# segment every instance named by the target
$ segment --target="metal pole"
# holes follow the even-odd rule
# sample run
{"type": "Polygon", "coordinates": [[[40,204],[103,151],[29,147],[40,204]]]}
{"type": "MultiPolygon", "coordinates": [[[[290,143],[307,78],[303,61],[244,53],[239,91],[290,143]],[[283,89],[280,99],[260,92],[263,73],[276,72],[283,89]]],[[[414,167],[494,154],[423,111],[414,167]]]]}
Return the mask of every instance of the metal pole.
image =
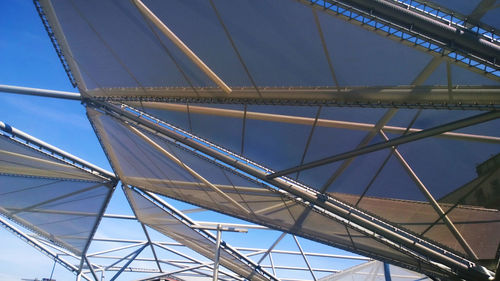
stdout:
{"type": "Polygon", "coordinates": [[[149,20],[166,36],[194,63],[215,83],[225,92],[228,94],[232,91],[209,67],[180,39],[141,1],[139,0],[132,0],[132,1],[141,13],[149,20]]]}
{"type": "Polygon", "coordinates": [[[213,281],[218,281],[218,271],[220,255],[220,250],[221,234],[221,230],[222,226],[220,224],[218,225],[217,226],[217,234],[216,238],[215,255],[214,263],[213,276],[213,281]]]}
{"type": "Polygon", "coordinates": [[[155,250],[154,245],[152,242],[148,232],[144,224],[142,222],[141,224],[142,228],[147,239],[148,243],[150,246],[151,250],[153,254],[154,259],[158,268],[161,273],[163,273],[163,271],[158,260],[158,258],[155,250]]]}
{"type": "Polygon", "coordinates": [[[383,264],[384,270],[385,281],[391,281],[391,277],[389,264],[384,262],[383,264]]]}
{"type": "Polygon", "coordinates": [[[76,100],[80,101],[82,96],[78,93],[62,91],[51,90],[45,89],[33,88],[16,86],[4,85],[0,85],[0,92],[13,93],[18,94],[38,96],[65,99],[72,100],[76,100]]]}
{"type": "Polygon", "coordinates": [[[82,254],[82,258],[87,264],[93,277],[94,277],[95,281],[99,281],[99,279],[92,266],[92,265],[88,259],[87,256],[83,255],[82,254]]]}
{"type": "Polygon", "coordinates": [[[282,233],[272,245],[268,248],[266,252],[259,260],[257,264],[260,264],[264,260],[266,256],[270,254],[272,250],[276,247],[281,240],[285,237],[287,233],[286,232],[282,232],[282,233]]]}
{"type": "Polygon", "coordinates": [[[110,279],[110,281],[114,281],[115,279],[119,277],[119,275],[127,268],[125,267],[129,266],[131,262],[132,263],[135,259],[148,245],[149,244],[146,244],[141,247],[141,248],[134,252],[132,258],[126,262],[124,266],[110,279]]]}
{"type": "MultiPolygon", "coordinates": [[[[56,263],[57,263],[55,259],[54,262],[51,272],[49,280],[52,281],[53,274],[55,269],[56,263]]],[[[58,258],[58,255],[56,255],[56,258],[58,258]]]]}
{"type": "Polygon", "coordinates": [[[292,235],[295,241],[306,264],[312,276],[315,281],[317,280],[312,269],[306,256],[298,240],[295,235],[292,235]]]}

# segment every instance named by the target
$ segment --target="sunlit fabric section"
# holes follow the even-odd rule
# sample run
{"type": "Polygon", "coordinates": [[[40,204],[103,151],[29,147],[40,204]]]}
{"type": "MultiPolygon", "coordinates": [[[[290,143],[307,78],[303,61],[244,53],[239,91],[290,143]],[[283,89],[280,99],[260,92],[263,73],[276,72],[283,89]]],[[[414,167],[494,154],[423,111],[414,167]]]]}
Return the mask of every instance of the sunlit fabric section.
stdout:
{"type": "Polygon", "coordinates": [[[54,243],[67,249],[78,255],[84,251],[90,240],[97,226],[106,201],[113,189],[108,180],[71,165],[57,158],[36,150],[4,135],[0,135],[0,152],[2,156],[0,160],[0,213],[4,216],[45,237],[54,243]]]}
{"type": "Polygon", "coordinates": [[[285,193],[266,188],[262,183],[234,173],[230,170],[202,156],[175,144],[167,139],[140,129],[136,129],[117,119],[91,108],[87,108],[88,115],[115,169],[124,183],[209,209],[231,215],[242,219],[299,235],[317,241],[413,268],[429,270],[425,264],[420,265],[416,259],[403,253],[384,243],[355,229],[347,229],[345,225],[339,222],[339,218],[327,213],[321,212],[300,200],[285,193]],[[174,163],[172,156],[182,161],[181,165],[174,163]],[[188,168],[196,171],[198,176],[187,172],[188,168]],[[159,145],[154,147],[146,138],[159,145]]]}
{"type": "MultiPolygon", "coordinates": [[[[260,89],[267,87],[330,87],[333,91],[345,86],[388,86],[411,85],[415,78],[433,58],[429,52],[423,52],[345,21],[317,7],[296,1],[283,0],[237,1],[220,0],[208,1],[144,1],[145,5],[228,86],[234,88],[244,87],[261,96],[260,89]]],[[[45,0],[42,4],[52,26],[60,24],[64,38],[58,39],[67,42],[72,71],[80,74],[88,94],[101,97],[164,97],[168,95],[166,89],[178,91],[172,95],[192,97],[215,94],[222,97],[226,94],[169,39],[143,15],[131,1],[118,2],[45,0]]],[[[482,85],[492,83],[480,76],[470,75],[452,84],[465,85],[482,85]]],[[[446,72],[442,72],[435,85],[447,85],[446,72]]]]}
{"type": "MultiPolygon", "coordinates": [[[[465,255],[464,251],[449,231],[446,226],[429,203],[423,202],[371,197],[366,196],[357,204],[360,208],[371,211],[375,214],[399,225],[436,242],[446,245],[456,251],[461,252],[465,255]]],[[[496,234],[500,226],[500,212],[495,209],[487,209],[479,207],[459,205],[454,207],[450,204],[441,204],[442,208],[447,211],[450,218],[480,259],[485,260],[494,259],[496,255],[496,249],[500,242],[500,238],[496,234]]],[[[345,201],[355,205],[357,198],[351,195],[337,193],[332,195],[345,201]]]]}
{"type": "Polygon", "coordinates": [[[381,262],[377,261],[371,261],[344,270],[338,273],[332,274],[319,279],[319,281],[384,281],[389,280],[400,281],[413,280],[430,281],[431,279],[421,274],[398,267],[386,264],[385,265],[381,262]]]}
{"type": "MultiPolygon", "coordinates": [[[[164,209],[156,203],[129,188],[124,189],[131,206],[139,221],[167,236],[179,242],[206,257],[214,260],[215,256],[216,245],[213,237],[208,237],[206,233],[193,229],[185,221],[164,209]]],[[[269,280],[268,277],[257,271],[250,265],[246,263],[232,252],[226,246],[222,246],[220,253],[220,259],[221,265],[249,280],[269,280]]]]}

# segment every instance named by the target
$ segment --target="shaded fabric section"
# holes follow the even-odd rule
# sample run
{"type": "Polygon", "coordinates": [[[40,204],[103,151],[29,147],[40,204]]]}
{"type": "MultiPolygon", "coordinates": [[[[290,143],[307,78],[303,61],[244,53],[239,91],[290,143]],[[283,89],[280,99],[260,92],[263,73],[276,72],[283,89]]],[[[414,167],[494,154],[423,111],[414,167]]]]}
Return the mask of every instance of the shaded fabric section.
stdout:
{"type": "Polygon", "coordinates": [[[2,156],[0,160],[0,213],[26,228],[39,234],[56,244],[65,248],[79,255],[85,250],[99,222],[101,213],[113,188],[102,178],[20,143],[0,134],[0,152],[2,156]]]}
{"type": "MultiPolygon", "coordinates": [[[[125,187],[125,192],[130,203],[139,221],[184,245],[204,256],[213,260],[215,259],[215,255],[216,245],[213,239],[211,239],[203,232],[198,231],[192,228],[184,221],[177,217],[173,214],[168,212],[150,200],[133,190],[125,187]]],[[[238,257],[228,250],[226,246],[222,246],[220,253],[220,261],[221,265],[242,276],[250,280],[269,280],[259,272],[254,271],[254,268],[245,263],[238,257]]]]}

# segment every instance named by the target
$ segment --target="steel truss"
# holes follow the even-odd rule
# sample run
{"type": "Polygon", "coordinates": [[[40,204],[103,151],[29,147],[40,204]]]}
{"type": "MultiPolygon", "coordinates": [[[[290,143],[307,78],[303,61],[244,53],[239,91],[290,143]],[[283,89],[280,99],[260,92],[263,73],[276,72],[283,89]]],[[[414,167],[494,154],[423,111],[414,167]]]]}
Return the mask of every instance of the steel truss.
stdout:
{"type": "Polygon", "coordinates": [[[494,79],[499,79],[500,73],[498,62],[500,58],[500,46],[497,41],[499,37],[494,28],[478,23],[479,13],[473,16],[469,23],[466,16],[435,8],[423,1],[401,1],[379,0],[375,1],[363,0],[299,0],[305,4],[317,6],[326,12],[361,26],[371,31],[377,32],[408,45],[427,51],[432,54],[460,64],[494,79]]]}
{"type": "MultiPolygon", "coordinates": [[[[259,92],[255,92],[255,88],[234,88],[230,96],[215,88],[197,88],[197,93],[192,92],[190,88],[146,88],[153,96],[144,96],[144,90],[136,88],[102,88],[98,90],[88,90],[87,92],[98,100],[114,101],[128,103],[132,102],[201,103],[258,104],[291,105],[314,105],[348,107],[391,108],[443,109],[456,110],[500,110],[500,88],[493,86],[486,87],[466,86],[451,89],[446,87],[432,86],[400,86],[398,87],[383,87],[331,88],[325,87],[305,88],[259,88],[259,92]],[[100,96],[102,92],[106,92],[109,96],[100,96]]],[[[5,85],[0,85],[0,91],[10,93],[51,97],[73,100],[82,100],[79,93],[5,85]]]]}
{"type": "Polygon", "coordinates": [[[467,86],[456,88],[420,86],[400,86],[398,87],[365,87],[351,88],[347,87],[339,89],[335,87],[271,88],[267,87],[259,88],[258,93],[253,87],[239,88],[233,88],[230,96],[216,88],[196,88],[196,93],[190,88],[146,88],[146,95],[144,89],[134,88],[102,88],[86,91],[96,99],[105,101],[128,102],[140,101],[145,102],[213,103],[289,105],[315,105],[344,107],[393,108],[438,109],[463,110],[500,110],[500,89],[494,86],[488,87],[481,87],[467,86]],[[106,92],[106,96],[101,95],[106,92]]]}
{"type": "MultiPolygon", "coordinates": [[[[489,278],[490,274],[488,270],[476,263],[474,258],[470,259],[462,257],[424,239],[401,229],[396,226],[368,214],[356,208],[342,202],[330,196],[296,182],[288,178],[277,175],[271,170],[252,162],[221,147],[203,140],[152,116],[138,110],[122,104],[111,104],[104,102],[87,100],[87,104],[124,121],[138,128],[144,129],[165,137],[188,147],[194,152],[211,158],[218,163],[246,176],[250,176],[269,184],[269,188],[279,190],[306,202],[320,212],[330,214],[331,218],[376,240],[432,266],[446,275],[451,276],[459,275],[477,279],[485,280],[489,278]]],[[[487,113],[488,116],[492,114],[496,117],[497,113],[487,113]]],[[[414,270],[423,270],[414,268],[409,267],[414,270]]],[[[362,253],[367,256],[371,253],[362,253]]],[[[423,134],[427,133],[424,129],[423,134]]]]}

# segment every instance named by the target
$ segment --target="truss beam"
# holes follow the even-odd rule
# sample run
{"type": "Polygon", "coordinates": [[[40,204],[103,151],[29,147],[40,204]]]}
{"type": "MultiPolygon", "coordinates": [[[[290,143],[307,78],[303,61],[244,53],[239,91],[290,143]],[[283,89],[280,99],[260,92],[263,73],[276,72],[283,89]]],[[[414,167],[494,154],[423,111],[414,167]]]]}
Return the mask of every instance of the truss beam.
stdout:
{"type": "Polygon", "coordinates": [[[473,32],[467,29],[456,26],[451,26],[427,15],[415,11],[393,1],[381,0],[343,0],[343,2],[350,3],[354,6],[356,6],[363,10],[379,16],[397,25],[404,26],[408,29],[439,41],[448,43],[449,46],[453,46],[458,49],[472,54],[489,62],[494,66],[500,59],[500,46],[484,38],[474,36],[473,32]]]}
{"type": "Polygon", "coordinates": [[[202,103],[228,103],[251,104],[302,105],[345,106],[350,107],[395,108],[422,108],[468,110],[483,110],[500,109],[500,87],[484,86],[479,87],[467,86],[453,88],[451,97],[447,87],[411,86],[401,86],[397,87],[350,87],[338,89],[334,87],[272,88],[259,88],[261,95],[257,93],[253,87],[234,88],[229,98],[223,91],[213,88],[196,88],[196,93],[190,88],[146,88],[146,93],[138,88],[103,88],[86,92],[97,99],[123,102],[132,101],[150,101],[202,103]]]}
{"type": "MultiPolygon", "coordinates": [[[[374,87],[338,88],[334,87],[306,88],[260,88],[260,95],[251,87],[234,89],[230,97],[221,91],[213,88],[196,88],[196,93],[190,88],[145,88],[151,96],[145,96],[144,91],[133,88],[106,88],[86,91],[91,95],[101,100],[126,101],[153,101],[176,102],[205,103],[275,104],[292,105],[311,104],[333,106],[388,108],[420,108],[466,110],[483,110],[500,109],[500,88],[488,86],[477,87],[473,86],[464,86],[452,88],[451,96],[448,87],[405,86],[397,87],[374,87]],[[107,96],[102,96],[102,92],[106,92],[107,96]]],[[[4,85],[0,85],[1,92],[49,97],[81,101],[81,95],[77,93],[44,89],[4,85]]],[[[150,104],[148,106],[160,106],[150,104]]]]}

